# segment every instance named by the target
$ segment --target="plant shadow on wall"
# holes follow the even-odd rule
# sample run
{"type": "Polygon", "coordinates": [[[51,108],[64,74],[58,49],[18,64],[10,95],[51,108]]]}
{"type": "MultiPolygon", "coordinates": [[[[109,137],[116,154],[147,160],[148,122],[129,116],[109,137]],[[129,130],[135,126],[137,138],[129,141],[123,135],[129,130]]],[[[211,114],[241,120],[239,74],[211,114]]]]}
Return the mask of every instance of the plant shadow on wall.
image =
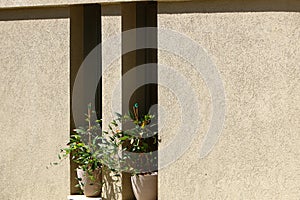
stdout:
{"type": "MultiPolygon", "coordinates": [[[[102,131],[101,126],[101,120],[97,120],[95,111],[91,111],[91,105],[88,105],[88,112],[86,115],[87,127],[78,127],[70,137],[70,141],[67,143],[67,147],[60,150],[59,159],[61,160],[70,157],[71,161],[76,163],[78,167],[76,170],[78,183],[77,187],[81,188],[85,196],[92,197],[99,197],[105,195],[107,199],[118,199],[121,192],[120,176],[122,172],[127,172],[131,173],[131,180],[134,194],[138,200],[153,200],[157,199],[157,146],[158,142],[157,125],[154,115],[149,114],[139,115],[137,102],[133,108],[133,112],[129,111],[126,115],[117,114],[117,117],[109,123],[107,131],[102,131]]],[[[51,163],[56,165],[57,163],[51,163]]]]}

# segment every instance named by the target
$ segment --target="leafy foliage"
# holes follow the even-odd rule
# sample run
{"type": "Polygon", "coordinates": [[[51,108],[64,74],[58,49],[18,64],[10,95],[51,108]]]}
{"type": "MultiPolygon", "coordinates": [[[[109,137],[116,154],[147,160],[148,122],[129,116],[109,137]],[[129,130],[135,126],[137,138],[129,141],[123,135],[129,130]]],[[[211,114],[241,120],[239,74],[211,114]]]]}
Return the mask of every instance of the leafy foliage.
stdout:
{"type": "MultiPolygon", "coordinates": [[[[93,177],[93,173],[95,170],[104,169],[104,166],[114,172],[118,171],[114,169],[118,164],[118,151],[118,147],[116,143],[112,142],[111,138],[104,137],[105,133],[102,132],[101,125],[101,120],[97,120],[93,121],[92,118],[97,114],[91,110],[91,106],[89,103],[87,116],[86,121],[88,125],[84,127],[80,127],[74,130],[66,147],[60,150],[60,154],[58,156],[60,160],[70,157],[71,160],[77,164],[79,168],[86,172],[91,180],[95,180],[95,177],[93,177]]],[[[115,175],[118,176],[117,172],[115,175]]]]}
{"type": "Polygon", "coordinates": [[[151,152],[157,151],[158,145],[157,124],[153,123],[155,116],[148,113],[144,115],[139,116],[138,108],[138,104],[136,103],[133,108],[133,112],[130,112],[126,115],[117,114],[118,118],[111,122],[110,130],[108,134],[112,135],[111,140],[115,142],[115,144],[121,148],[122,154],[122,159],[120,160],[121,166],[125,167],[124,171],[131,171],[132,174],[141,173],[147,174],[152,172],[153,168],[157,169],[157,157],[151,152]],[[122,130],[118,129],[119,124],[122,124],[122,130]],[[127,152],[135,153],[139,155],[138,157],[135,155],[127,152]],[[141,168],[143,168],[143,172],[140,171],[141,168]],[[127,163],[124,166],[123,163],[127,163]]]}
{"type": "Polygon", "coordinates": [[[79,168],[88,173],[90,180],[96,179],[92,175],[95,170],[102,169],[108,169],[114,173],[114,176],[119,176],[121,171],[129,171],[133,174],[140,173],[142,172],[135,170],[143,165],[147,168],[141,173],[145,174],[153,172],[153,166],[157,166],[157,156],[146,156],[157,150],[158,145],[157,128],[157,124],[153,122],[156,116],[149,114],[139,115],[138,108],[138,104],[136,103],[133,108],[133,112],[123,115],[116,113],[117,117],[108,124],[106,132],[101,130],[101,120],[92,120],[96,114],[95,112],[91,110],[91,105],[88,106],[88,112],[86,115],[87,126],[74,129],[67,146],[61,150],[58,156],[60,160],[70,157],[72,161],[78,164],[79,168]],[[125,152],[136,153],[139,155],[137,159],[132,156],[125,152]]]}

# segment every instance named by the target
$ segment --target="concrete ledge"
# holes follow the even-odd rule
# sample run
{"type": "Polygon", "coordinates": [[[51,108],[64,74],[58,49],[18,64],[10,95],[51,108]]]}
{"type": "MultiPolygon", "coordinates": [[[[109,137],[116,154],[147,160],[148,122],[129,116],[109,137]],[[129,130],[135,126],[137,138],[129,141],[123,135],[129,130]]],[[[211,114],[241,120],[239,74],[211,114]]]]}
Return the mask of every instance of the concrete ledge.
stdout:
{"type": "Polygon", "coordinates": [[[102,200],[102,198],[100,197],[87,197],[83,195],[68,195],[68,200],[102,200]]]}
{"type": "Polygon", "coordinates": [[[66,6],[82,4],[91,4],[91,3],[95,4],[100,3],[98,4],[109,3],[117,3],[128,2],[132,2],[145,1],[143,0],[25,0],[19,1],[11,0],[7,0],[3,2],[2,0],[0,3],[0,9],[3,8],[15,8],[38,7],[47,7],[66,6]]]}
{"type": "MultiPolygon", "coordinates": [[[[38,7],[49,7],[66,6],[82,4],[92,4],[90,3],[97,4],[115,4],[127,2],[142,2],[147,0],[17,0],[3,0],[5,1],[0,1],[0,9],[11,8],[17,8],[38,7]]],[[[192,1],[190,0],[149,0],[147,1],[167,2],[178,2],[183,1],[181,2],[188,1],[192,1]]]]}

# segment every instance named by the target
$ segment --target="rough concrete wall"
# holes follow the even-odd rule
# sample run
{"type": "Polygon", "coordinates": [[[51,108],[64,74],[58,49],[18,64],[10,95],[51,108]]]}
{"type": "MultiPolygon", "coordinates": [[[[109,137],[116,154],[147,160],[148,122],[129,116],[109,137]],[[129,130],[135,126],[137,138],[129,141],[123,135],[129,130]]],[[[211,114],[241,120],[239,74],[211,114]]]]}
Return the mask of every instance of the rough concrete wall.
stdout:
{"type": "MultiPolygon", "coordinates": [[[[202,47],[206,49],[208,54],[218,69],[224,84],[226,96],[226,111],[224,128],[218,142],[211,153],[203,159],[199,159],[199,148],[208,129],[212,110],[209,92],[203,80],[195,75],[191,65],[185,60],[172,54],[172,52],[159,51],[159,64],[166,64],[187,78],[197,94],[196,97],[201,105],[199,111],[202,115],[200,120],[202,124],[195,139],[186,153],[179,159],[159,172],[159,199],[299,199],[300,193],[300,123],[299,119],[300,105],[300,12],[259,12],[259,5],[237,1],[230,5],[227,1],[207,1],[196,3],[179,3],[169,4],[159,3],[158,27],[170,29],[184,34],[194,40],[202,47]],[[254,12],[243,12],[245,10],[254,12]]],[[[160,133],[162,141],[161,149],[168,144],[175,135],[180,119],[182,111],[175,94],[166,87],[159,87],[159,105],[163,106],[171,117],[164,122],[164,128],[160,133]]],[[[293,10],[292,4],[296,1],[285,1],[284,5],[271,3],[273,8],[280,10],[280,6],[293,10]]],[[[262,6],[266,5],[267,1],[261,1],[262,6]]]]}
{"type": "Polygon", "coordinates": [[[107,3],[111,4],[112,3],[127,2],[144,1],[142,0],[45,0],[2,0],[0,3],[0,8],[12,8],[31,7],[51,6],[63,6],[81,4],[88,4],[107,3]]]}
{"type": "MultiPolygon", "coordinates": [[[[101,19],[102,25],[102,43],[104,44],[102,47],[102,62],[103,66],[102,79],[102,107],[103,129],[107,131],[109,122],[115,117],[114,112],[121,113],[121,83],[119,86],[117,85],[121,79],[121,45],[118,45],[117,49],[113,49],[117,46],[113,45],[111,46],[109,41],[111,41],[113,37],[119,37],[119,41],[121,41],[120,37],[121,29],[121,5],[108,5],[106,6],[102,6],[102,15],[101,19]],[[111,61],[110,56],[119,54],[119,58],[109,65],[111,61]],[[117,106],[113,108],[112,104],[117,106]],[[116,91],[114,96],[113,91],[116,91]]],[[[119,181],[116,177],[112,177],[106,172],[103,177],[105,182],[103,189],[104,193],[104,197],[108,199],[122,199],[121,190],[122,181],[120,177],[119,181]]]]}
{"type": "Polygon", "coordinates": [[[45,19],[28,19],[15,10],[6,11],[6,18],[0,18],[0,88],[0,125],[1,129],[0,164],[1,177],[0,190],[0,199],[65,199],[69,192],[69,163],[67,159],[60,165],[47,168],[50,162],[58,161],[57,155],[59,151],[66,143],[69,137],[70,116],[69,93],[69,9],[60,10],[59,17],[51,8],[38,11],[26,10],[38,18],[42,12],[45,19]]]}
{"type": "MultiPolygon", "coordinates": [[[[237,0],[222,0],[221,2],[218,0],[211,0],[209,5],[205,8],[209,10],[212,9],[215,11],[219,9],[223,9],[226,7],[233,11],[236,7],[236,5],[243,10],[245,9],[245,4],[250,5],[254,8],[261,10],[269,10],[271,9],[279,11],[280,10],[291,10],[296,11],[299,7],[298,0],[290,0],[283,2],[280,0],[272,0],[272,3],[269,3],[269,1],[263,0],[255,0],[244,2],[237,0]],[[281,4],[280,7],[276,6],[277,4],[281,4]]],[[[134,2],[142,2],[145,0],[1,0],[0,4],[0,8],[16,8],[27,7],[50,6],[60,6],[69,5],[84,4],[99,3],[104,4],[134,2]]],[[[190,0],[151,0],[149,1],[166,2],[172,3],[177,2],[193,2],[190,0]]],[[[200,4],[201,2],[205,5],[207,5],[206,0],[197,0],[200,4]]],[[[179,12],[183,11],[182,7],[179,12]]]]}

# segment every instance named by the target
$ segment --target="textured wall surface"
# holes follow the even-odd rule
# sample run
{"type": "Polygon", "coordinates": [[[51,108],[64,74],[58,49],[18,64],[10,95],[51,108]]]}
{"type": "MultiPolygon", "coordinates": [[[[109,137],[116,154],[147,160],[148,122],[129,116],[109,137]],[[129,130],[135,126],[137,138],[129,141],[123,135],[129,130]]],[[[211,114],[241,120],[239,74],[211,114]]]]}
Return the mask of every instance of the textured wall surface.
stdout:
{"type": "MultiPolygon", "coordinates": [[[[115,37],[119,37],[119,41],[121,41],[120,37],[121,29],[121,5],[108,5],[106,6],[102,6],[102,15],[101,19],[102,25],[102,43],[104,44],[102,47],[103,56],[102,59],[103,68],[102,75],[102,100],[103,104],[102,106],[103,114],[102,112],[104,130],[108,130],[108,125],[114,117],[114,112],[121,113],[121,83],[119,86],[117,85],[121,79],[121,46],[114,46],[114,48],[110,47],[111,38],[115,37]],[[108,55],[118,55],[119,53],[118,59],[111,63],[108,55]],[[117,107],[113,110],[112,106],[113,101],[117,107]],[[112,91],[116,91],[115,95],[113,95],[112,91]]],[[[106,172],[103,177],[105,182],[103,187],[104,195],[108,200],[118,199],[122,199],[121,188],[122,182],[114,177],[113,178],[106,172]]]]}
{"type": "Polygon", "coordinates": [[[125,2],[144,1],[142,0],[1,0],[0,3],[0,8],[6,8],[31,7],[50,6],[55,6],[74,5],[78,4],[105,3],[112,3],[125,2]]]}
{"type": "MultiPolygon", "coordinates": [[[[19,12],[13,10],[7,11],[5,19],[0,18],[0,88],[0,102],[1,106],[0,113],[1,142],[0,167],[1,180],[0,187],[0,199],[6,200],[13,199],[47,199],[64,200],[69,192],[69,164],[66,160],[60,165],[47,168],[51,162],[58,162],[57,153],[67,143],[69,136],[70,117],[69,92],[69,28],[68,9],[61,10],[65,15],[58,18],[54,10],[43,9],[40,13],[47,15],[48,19],[29,20],[19,15],[19,12]]],[[[33,12],[32,14],[38,17],[39,13],[33,12]]]]}
{"type": "MultiPolygon", "coordinates": [[[[272,0],[272,4],[265,0],[255,0],[244,2],[240,0],[211,0],[207,6],[207,0],[197,0],[197,2],[204,6],[202,8],[215,11],[220,9],[221,11],[225,8],[234,11],[236,7],[238,7],[243,10],[247,10],[245,4],[249,5],[254,8],[261,10],[277,10],[275,11],[281,10],[298,11],[299,5],[298,0],[288,0],[283,3],[282,0],[272,0]],[[280,6],[278,7],[278,3],[280,6]]],[[[105,4],[118,3],[135,2],[139,2],[139,1],[143,2],[145,0],[0,0],[0,8],[15,8],[30,7],[53,6],[65,6],[69,5],[98,3],[105,4]]],[[[172,3],[175,2],[188,2],[192,3],[194,1],[188,0],[151,0],[149,1],[166,2],[172,3]]],[[[184,5],[183,7],[176,7],[174,11],[184,12],[184,5]]],[[[174,8],[172,5],[167,5],[169,6],[174,8]]]]}
{"type": "MultiPolygon", "coordinates": [[[[299,119],[300,105],[300,12],[272,12],[281,8],[295,9],[295,1],[285,1],[284,5],[275,3],[269,6],[274,8],[262,13],[260,9],[267,5],[267,0],[257,4],[234,1],[231,5],[226,1],[207,1],[196,3],[189,3],[159,4],[158,26],[180,32],[191,38],[204,48],[218,69],[223,81],[226,95],[226,111],[224,128],[218,142],[211,153],[203,159],[199,159],[199,152],[203,138],[208,129],[212,110],[212,104],[208,90],[202,78],[197,76],[193,70],[191,64],[171,52],[159,51],[159,64],[165,64],[186,77],[194,90],[200,105],[201,125],[197,136],[183,156],[170,165],[159,172],[159,199],[291,199],[299,199],[300,193],[300,123],[299,119]]],[[[162,141],[161,149],[174,139],[180,120],[182,111],[175,93],[164,87],[159,87],[159,103],[171,117],[165,120],[163,129],[160,133],[162,141]]],[[[175,75],[170,74],[169,78],[176,79],[175,75]]],[[[160,80],[167,78],[159,76],[160,80]]]]}
{"type": "MultiPolygon", "coordinates": [[[[257,0],[246,2],[239,0],[206,1],[179,3],[159,3],[158,28],[167,28],[185,34],[204,48],[218,69],[223,81],[226,95],[226,111],[224,128],[218,142],[211,153],[203,159],[199,159],[199,150],[204,137],[209,128],[212,111],[211,96],[203,78],[198,76],[190,63],[171,52],[159,51],[159,64],[167,65],[186,78],[194,90],[199,107],[201,125],[189,148],[182,157],[159,172],[159,199],[300,199],[300,123],[299,119],[300,105],[300,4],[295,0],[282,1],[274,0],[272,4],[265,0],[257,0]]],[[[69,191],[69,165],[67,161],[57,167],[46,168],[51,161],[56,161],[58,149],[64,146],[69,136],[69,115],[70,111],[69,86],[69,11],[65,8],[35,9],[1,10],[0,15],[0,82],[0,102],[2,106],[0,110],[0,124],[2,141],[0,159],[1,190],[0,199],[65,199],[69,191]]],[[[159,103],[165,110],[165,115],[160,136],[162,140],[161,149],[171,142],[178,130],[181,120],[182,107],[176,96],[181,86],[174,84],[177,89],[172,91],[163,86],[159,86],[159,103]]],[[[121,97],[111,95],[121,75],[121,62],[117,59],[103,75],[103,116],[105,125],[112,117],[111,103],[113,98],[121,105],[121,97]]],[[[117,4],[102,7],[102,40],[121,32],[121,8],[117,4]]],[[[0,1],[0,7],[16,7],[25,6],[58,5],[95,1],[79,1],[68,2],[56,0],[46,2],[34,1],[7,1],[0,1]]],[[[177,80],[171,72],[167,77],[158,77],[161,81],[166,78],[177,80]]],[[[188,132],[192,130],[194,124],[190,124],[188,132]]],[[[181,48],[174,41],[175,48],[181,48]]],[[[118,188],[111,187],[109,191],[113,191],[118,188]]]]}

